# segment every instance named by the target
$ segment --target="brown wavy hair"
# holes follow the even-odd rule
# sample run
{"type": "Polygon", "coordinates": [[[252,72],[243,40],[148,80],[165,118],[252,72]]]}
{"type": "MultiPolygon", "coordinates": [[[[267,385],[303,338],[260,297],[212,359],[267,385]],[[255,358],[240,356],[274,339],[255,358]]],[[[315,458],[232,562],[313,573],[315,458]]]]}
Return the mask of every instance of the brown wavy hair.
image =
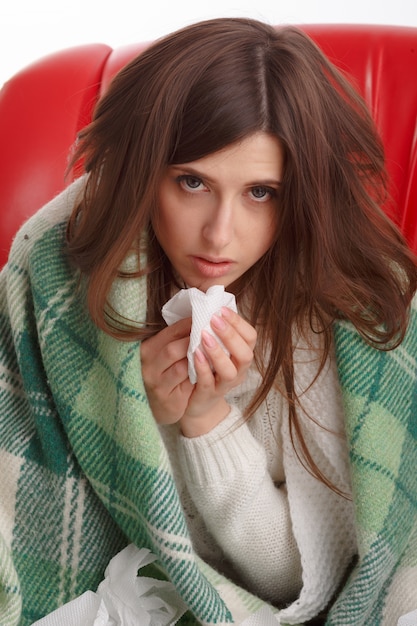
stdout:
{"type": "Polygon", "coordinates": [[[322,365],[332,342],[332,323],[338,319],[349,320],[366,340],[381,349],[392,348],[402,340],[407,326],[409,306],[417,281],[415,260],[399,231],[380,208],[388,201],[383,146],[366,106],[347,80],[327,59],[307,35],[293,27],[276,28],[250,19],[226,18],[197,23],[159,40],[119,72],[97,106],[92,123],[81,132],[74,162],[82,158],[89,176],[83,200],[75,209],[68,226],[68,250],[72,261],[88,279],[88,308],[97,326],[123,340],[142,339],[162,328],[161,307],[170,296],[175,280],[169,263],[152,230],[152,219],[157,211],[158,188],[167,165],[194,161],[262,130],[278,138],[285,152],[284,173],[279,198],[279,215],[273,246],[244,276],[237,291],[238,302],[249,294],[250,309],[246,316],[257,329],[259,339],[255,356],[263,381],[247,411],[249,416],[263,401],[280,374],[290,409],[292,432],[307,466],[326,483],[306,448],[296,410],[298,400],[294,390],[292,333],[295,326],[323,335],[322,365]],[[145,240],[146,263],[137,270],[148,280],[148,320],[141,326],[128,320],[122,326],[108,303],[109,290],[127,253],[141,244],[145,240]],[[268,345],[270,357],[265,364],[262,357],[268,345]]]}

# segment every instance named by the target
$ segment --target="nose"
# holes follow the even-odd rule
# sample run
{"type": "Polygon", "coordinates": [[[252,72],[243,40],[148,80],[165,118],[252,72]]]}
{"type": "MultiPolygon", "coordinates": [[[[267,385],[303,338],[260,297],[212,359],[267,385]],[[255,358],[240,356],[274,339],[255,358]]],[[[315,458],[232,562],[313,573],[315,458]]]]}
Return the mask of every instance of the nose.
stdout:
{"type": "Polygon", "coordinates": [[[234,210],[232,200],[224,199],[215,204],[217,205],[212,207],[210,213],[206,220],[203,229],[203,237],[210,245],[215,250],[220,250],[226,247],[233,240],[235,226],[234,221],[234,210]]]}

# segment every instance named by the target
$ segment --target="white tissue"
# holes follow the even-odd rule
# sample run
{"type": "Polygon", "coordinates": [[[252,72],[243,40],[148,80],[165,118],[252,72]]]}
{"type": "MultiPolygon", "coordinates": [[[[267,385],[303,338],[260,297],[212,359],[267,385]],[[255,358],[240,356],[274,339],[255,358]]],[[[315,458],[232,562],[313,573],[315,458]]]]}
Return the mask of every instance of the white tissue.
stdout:
{"type": "Polygon", "coordinates": [[[399,618],[397,626],[417,626],[417,610],[415,610],[399,618]]]}
{"type": "Polygon", "coordinates": [[[111,560],[105,571],[105,578],[99,586],[96,593],[89,591],[33,624],[33,626],[100,626],[173,626],[188,609],[176,590],[172,583],[146,577],[137,577],[137,571],[157,559],[148,549],[139,549],[131,543],[111,560]]]}
{"type": "Polygon", "coordinates": [[[194,384],[197,379],[194,363],[194,354],[196,349],[201,346],[201,334],[204,329],[213,335],[217,338],[210,325],[210,321],[214,313],[219,314],[222,307],[225,306],[237,312],[236,302],[234,295],[225,291],[224,286],[216,285],[209,288],[207,292],[203,292],[196,288],[190,288],[181,290],[162,307],[162,315],[167,324],[170,325],[186,317],[192,317],[192,322],[189,347],[187,352],[188,364],[188,370],[190,381],[194,384]]]}

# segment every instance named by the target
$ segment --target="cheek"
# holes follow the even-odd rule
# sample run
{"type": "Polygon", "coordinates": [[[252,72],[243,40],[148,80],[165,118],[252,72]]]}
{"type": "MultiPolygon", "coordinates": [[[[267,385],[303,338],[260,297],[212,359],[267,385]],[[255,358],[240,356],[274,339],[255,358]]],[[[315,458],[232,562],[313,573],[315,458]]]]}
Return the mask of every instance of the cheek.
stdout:
{"type": "Polygon", "coordinates": [[[158,207],[156,214],[153,220],[153,225],[154,231],[158,239],[165,239],[175,225],[175,221],[172,217],[176,215],[176,210],[169,193],[161,192],[159,196],[158,207]]]}
{"type": "Polygon", "coordinates": [[[169,234],[172,230],[167,222],[166,217],[163,211],[159,211],[152,223],[154,233],[158,241],[162,248],[166,251],[167,245],[169,245],[170,236],[169,234]]]}
{"type": "Polygon", "coordinates": [[[167,255],[171,257],[184,249],[187,244],[193,237],[195,229],[189,219],[187,219],[180,207],[170,202],[169,207],[165,205],[160,211],[153,224],[155,234],[161,246],[165,251],[167,255]]]}
{"type": "Polygon", "coordinates": [[[254,225],[252,224],[250,228],[247,229],[247,234],[248,242],[257,245],[259,257],[269,250],[273,243],[275,238],[276,226],[276,222],[275,218],[271,218],[254,225]]]}

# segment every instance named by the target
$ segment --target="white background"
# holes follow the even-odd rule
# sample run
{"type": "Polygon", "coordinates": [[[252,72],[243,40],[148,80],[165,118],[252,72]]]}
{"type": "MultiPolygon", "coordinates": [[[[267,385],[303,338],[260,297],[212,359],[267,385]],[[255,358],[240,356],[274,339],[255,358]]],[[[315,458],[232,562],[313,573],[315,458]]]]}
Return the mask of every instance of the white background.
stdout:
{"type": "Polygon", "coordinates": [[[0,0],[0,85],[22,67],[50,52],[82,43],[103,42],[115,47],[129,43],[152,40],[187,24],[203,19],[225,16],[238,16],[253,17],[273,24],[332,23],[374,23],[417,26],[417,0],[411,0],[94,0],[0,0]]]}

